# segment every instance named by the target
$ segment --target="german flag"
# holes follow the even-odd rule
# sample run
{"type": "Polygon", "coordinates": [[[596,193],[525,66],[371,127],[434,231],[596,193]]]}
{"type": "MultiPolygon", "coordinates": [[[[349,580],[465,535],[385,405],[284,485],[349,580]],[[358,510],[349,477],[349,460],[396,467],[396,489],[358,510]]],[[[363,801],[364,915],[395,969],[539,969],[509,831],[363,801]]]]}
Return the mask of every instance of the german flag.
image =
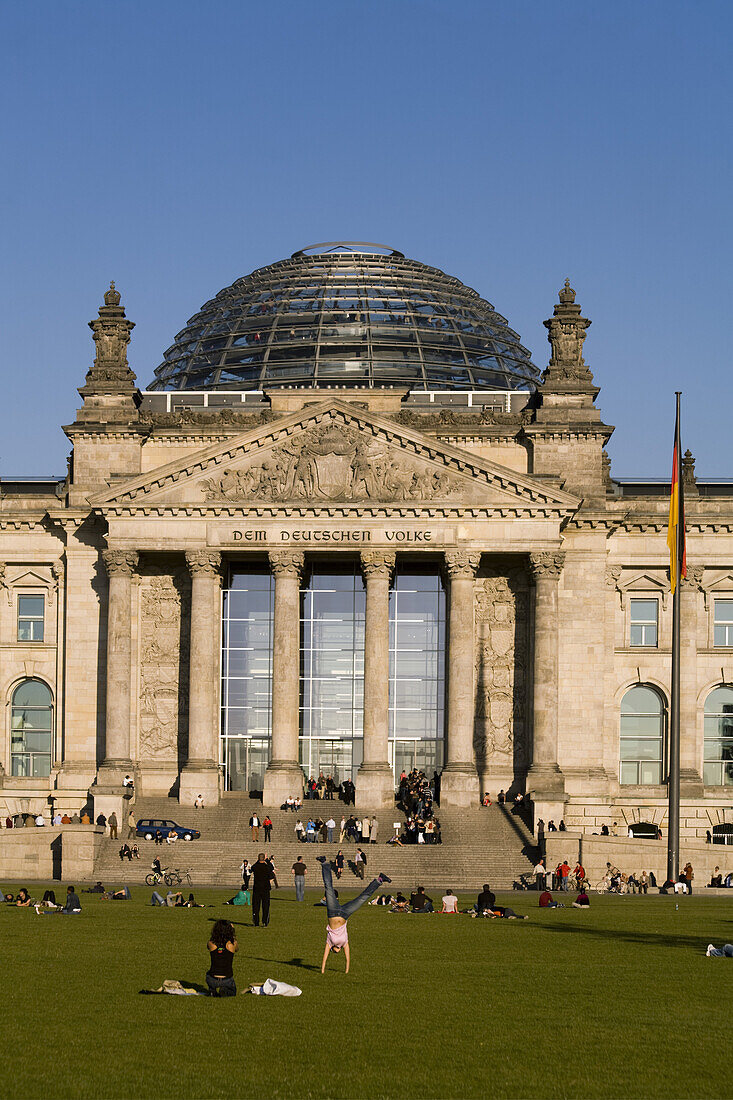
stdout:
{"type": "Polygon", "coordinates": [[[669,518],[667,542],[670,554],[670,573],[671,591],[674,595],[678,580],[686,577],[686,549],[683,484],[680,477],[681,463],[680,420],[680,405],[678,393],[677,400],[674,446],[672,469],[669,518]]]}

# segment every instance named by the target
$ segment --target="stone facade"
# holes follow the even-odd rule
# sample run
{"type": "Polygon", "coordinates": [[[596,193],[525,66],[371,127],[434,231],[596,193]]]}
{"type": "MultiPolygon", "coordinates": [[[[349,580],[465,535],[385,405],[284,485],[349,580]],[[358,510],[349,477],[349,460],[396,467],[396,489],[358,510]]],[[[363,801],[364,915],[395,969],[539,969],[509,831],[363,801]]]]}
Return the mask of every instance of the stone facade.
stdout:
{"type": "MultiPolygon", "coordinates": [[[[405,390],[271,390],[250,410],[205,408],[161,411],[138,388],[126,357],[132,327],[112,286],[92,326],[97,355],[87,375],[76,420],[65,429],[73,447],[68,476],[55,482],[2,483],[0,497],[0,643],[6,720],[0,757],[0,811],[78,810],[90,797],[116,798],[124,773],[134,773],[139,791],[216,801],[221,791],[219,716],[221,579],[230,561],[267,560],[274,579],[272,733],[264,799],[274,805],[302,782],[299,764],[299,591],[309,554],[358,557],[366,592],[364,754],[355,778],[359,805],[390,806],[394,779],[388,755],[388,604],[392,573],[401,560],[428,560],[442,568],[448,602],[443,800],[456,806],[474,803],[482,791],[523,790],[531,796],[538,816],[591,832],[616,820],[665,821],[665,782],[643,786],[620,782],[619,733],[621,699],[634,684],[651,685],[669,705],[671,619],[666,538],[667,496],[650,485],[614,482],[605,449],[613,429],[603,423],[596,401],[599,392],[582,354],[588,322],[567,283],[547,325],[552,354],[540,389],[516,412],[414,405],[405,390]],[[48,686],[53,698],[53,746],[50,775],[13,774],[12,715],[15,689],[28,679],[48,686]],[[643,598],[658,605],[658,636],[654,645],[631,645],[631,603],[643,598]],[[45,625],[40,639],[20,639],[18,597],[42,595],[45,625]]],[[[703,708],[710,691],[733,681],[732,647],[715,645],[714,600],[733,597],[733,488],[697,482],[689,453],[685,465],[690,573],[683,587],[682,828],[690,838],[731,819],[731,787],[703,785],[703,708]]]]}

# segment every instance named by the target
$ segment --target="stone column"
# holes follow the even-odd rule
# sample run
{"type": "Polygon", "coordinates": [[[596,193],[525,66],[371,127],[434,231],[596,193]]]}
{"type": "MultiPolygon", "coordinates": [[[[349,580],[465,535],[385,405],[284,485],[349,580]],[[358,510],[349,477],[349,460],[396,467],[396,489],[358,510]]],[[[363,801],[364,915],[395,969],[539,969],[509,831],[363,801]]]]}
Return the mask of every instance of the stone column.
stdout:
{"type": "Polygon", "coordinates": [[[697,697],[698,688],[697,671],[698,627],[698,614],[700,607],[704,566],[688,565],[686,578],[681,581],[680,592],[680,793],[685,798],[703,798],[704,792],[701,770],[703,758],[703,719],[698,712],[697,697]]]}
{"type": "Polygon", "coordinates": [[[186,560],[192,579],[191,597],[188,737],[188,759],[180,774],[179,802],[191,806],[200,793],[206,805],[217,804],[219,797],[219,668],[221,641],[220,602],[220,582],[221,556],[218,552],[192,551],[186,553],[186,560]]]}
{"type": "Polygon", "coordinates": [[[442,772],[440,792],[441,806],[470,806],[479,804],[479,783],[473,747],[475,716],[475,652],[474,619],[475,577],[481,554],[462,551],[448,551],[445,555],[446,570],[450,584],[449,597],[446,761],[442,772]]]}
{"type": "Polygon", "coordinates": [[[303,789],[303,775],[299,763],[300,695],[300,581],[304,563],[304,552],[284,550],[269,552],[270,566],[275,579],[273,638],[272,696],[272,732],[271,755],[264,779],[263,807],[277,808],[287,797],[301,794],[303,789]]]}
{"type": "Polygon", "coordinates": [[[105,754],[103,766],[106,784],[121,784],[124,774],[132,769],[130,747],[131,684],[131,612],[132,580],[138,561],[138,553],[129,550],[107,549],[101,554],[109,577],[108,597],[107,636],[105,754]]]}
{"type": "Polygon", "coordinates": [[[565,559],[564,552],[530,553],[530,569],[535,583],[534,614],[533,714],[533,740],[532,763],[527,776],[528,790],[535,804],[537,815],[546,819],[545,812],[557,817],[558,809],[541,811],[537,808],[540,803],[562,806],[564,797],[564,777],[558,765],[558,586],[565,559]]]}
{"type": "Polygon", "coordinates": [[[364,808],[389,808],[394,806],[394,773],[389,763],[388,746],[389,724],[389,598],[390,582],[395,563],[394,552],[364,551],[361,555],[361,564],[366,584],[364,672],[363,737],[364,748],[363,762],[358,771],[356,790],[357,806],[364,808]]]}

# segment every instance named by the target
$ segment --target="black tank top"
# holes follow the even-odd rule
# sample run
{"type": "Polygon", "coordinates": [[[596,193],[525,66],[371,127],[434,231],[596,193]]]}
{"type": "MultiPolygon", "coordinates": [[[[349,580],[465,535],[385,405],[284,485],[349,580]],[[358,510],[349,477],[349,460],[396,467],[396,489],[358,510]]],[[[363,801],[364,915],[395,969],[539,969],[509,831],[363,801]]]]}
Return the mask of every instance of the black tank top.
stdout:
{"type": "Polygon", "coordinates": [[[213,976],[220,977],[233,977],[233,954],[225,947],[223,948],[216,948],[210,952],[211,960],[210,972],[213,976]]]}

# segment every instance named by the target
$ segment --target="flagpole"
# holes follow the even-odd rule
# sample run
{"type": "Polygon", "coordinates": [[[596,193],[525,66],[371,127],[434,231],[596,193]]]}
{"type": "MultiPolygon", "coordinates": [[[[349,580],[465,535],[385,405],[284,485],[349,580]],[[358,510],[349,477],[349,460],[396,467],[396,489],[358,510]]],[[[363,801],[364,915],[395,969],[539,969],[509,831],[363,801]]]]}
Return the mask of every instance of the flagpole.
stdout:
{"type": "Polygon", "coordinates": [[[683,489],[681,472],[680,419],[680,392],[676,392],[675,465],[676,469],[678,498],[675,560],[674,564],[675,576],[670,579],[674,587],[673,602],[669,753],[668,786],[668,835],[667,878],[676,882],[679,875],[680,782],[680,606],[681,576],[685,537],[684,528],[683,489]]]}

